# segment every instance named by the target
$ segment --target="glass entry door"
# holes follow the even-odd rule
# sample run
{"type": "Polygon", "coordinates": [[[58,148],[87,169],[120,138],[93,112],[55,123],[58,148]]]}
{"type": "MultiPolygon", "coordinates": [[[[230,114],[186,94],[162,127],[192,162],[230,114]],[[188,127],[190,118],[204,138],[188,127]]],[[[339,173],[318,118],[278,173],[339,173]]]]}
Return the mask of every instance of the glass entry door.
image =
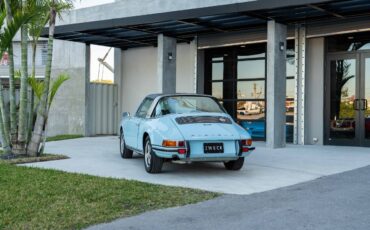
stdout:
{"type": "Polygon", "coordinates": [[[370,54],[365,54],[361,55],[361,64],[362,62],[361,69],[363,78],[362,79],[361,86],[361,91],[360,112],[360,119],[361,123],[360,125],[364,128],[360,131],[362,132],[361,138],[362,146],[370,146],[370,54]]]}
{"type": "Polygon", "coordinates": [[[370,146],[370,111],[369,107],[370,95],[370,54],[362,53],[355,53],[353,54],[343,54],[329,55],[327,63],[327,71],[326,104],[326,130],[325,135],[327,144],[338,145],[361,146],[370,146]]]}

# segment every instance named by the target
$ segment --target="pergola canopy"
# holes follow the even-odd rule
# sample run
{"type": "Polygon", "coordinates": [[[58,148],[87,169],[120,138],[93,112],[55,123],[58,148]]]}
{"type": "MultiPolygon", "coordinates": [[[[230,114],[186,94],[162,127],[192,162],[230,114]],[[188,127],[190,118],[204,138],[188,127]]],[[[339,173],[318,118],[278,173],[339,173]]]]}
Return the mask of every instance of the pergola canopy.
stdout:
{"type": "MultiPolygon", "coordinates": [[[[196,36],[212,34],[219,34],[238,31],[245,31],[251,29],[266,28],[266,21],[273,20],[288,25],[293,24],[319,22],[323,20],[340,20],[357,17],[370,16],[370,0],[343,0],[331,1],[281,0],[277,1],[273,0],[260,0],[250,3],[230,5],[196,9],[123,18],[100,21],[57,26],[55,33],[55,38],[63,40],[115,47],[125,49],[146,46],[157,46],[157,36],[160,34],[176,38],[178,42],[189,42],[196,36]]],[[[47,36],[47,27],[42,36],[47,36]]]]}

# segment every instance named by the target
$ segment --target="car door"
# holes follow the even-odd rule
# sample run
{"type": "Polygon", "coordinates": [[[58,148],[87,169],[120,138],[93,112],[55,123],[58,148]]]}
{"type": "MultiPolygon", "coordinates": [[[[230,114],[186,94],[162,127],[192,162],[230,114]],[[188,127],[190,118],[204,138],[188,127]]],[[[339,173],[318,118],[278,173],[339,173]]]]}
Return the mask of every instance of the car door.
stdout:
{"type": "Polygon", "coordinates": [[[140,125],[145,119],[147,115],[151,105],[153,103],[153,99],[149,98],[145,98],[139,107],[137,111],[127,124],[126,128],[125,133],[126,144],[132,148],[138,149],[138,133],[140,125]]]}

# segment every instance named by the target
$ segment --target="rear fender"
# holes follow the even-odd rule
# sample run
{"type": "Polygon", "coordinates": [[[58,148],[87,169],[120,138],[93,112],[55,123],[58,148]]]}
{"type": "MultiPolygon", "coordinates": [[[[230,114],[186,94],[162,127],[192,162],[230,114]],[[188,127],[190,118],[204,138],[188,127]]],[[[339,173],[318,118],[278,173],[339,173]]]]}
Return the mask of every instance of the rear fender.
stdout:
{"type": "Polygon", "coordinates": [[[166,117],[162,117],[162,118],[153,119],[149,119],[140,126],[139,133],[139,140],[138,146],[142,148],[138,150],[143,150],[144,140],[145,142],[144,138],[145,134],[148,134],[150,139],[153,146],[161,146],[164,139],[165,140],[177,140],[175,141],[184,140],[184,138],[183,137],[175,125],[170,119],[166,119],[166,117]]]}

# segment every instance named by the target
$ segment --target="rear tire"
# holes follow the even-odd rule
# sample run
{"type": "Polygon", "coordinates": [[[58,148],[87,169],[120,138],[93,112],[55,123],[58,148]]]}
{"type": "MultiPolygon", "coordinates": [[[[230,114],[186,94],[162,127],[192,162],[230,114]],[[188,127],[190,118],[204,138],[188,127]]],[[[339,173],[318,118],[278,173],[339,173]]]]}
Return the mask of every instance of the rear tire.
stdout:
{"type": "Polygon", "coordinates": [[[241,169],[242,168],[244,164],[244,159],[245,161],[244,157],[242,157],[238,158],[239,159],[233,161],[225,162],[224,163],[225,168],[228,170],[236,171],[241,169]]]}
{"type": "Polygon", "coordinates": [[[149,173],[154,174],[159,173],[161,172],[164,160],[163,158],[157,157],[155,153],[153,152],[151,143],[149,138],[148,136],[145,140],[144,149],[144,162],[145,170],[149,173]]]}
{"type": "Polygon", "coordinates": [[[126,147],[124,136],[122,130],[120,133],[120,151],[121,157],[125,159],[129,159],[132,158],[133,154],[133,151],[127,148],[127,145],[126,147]]]}

